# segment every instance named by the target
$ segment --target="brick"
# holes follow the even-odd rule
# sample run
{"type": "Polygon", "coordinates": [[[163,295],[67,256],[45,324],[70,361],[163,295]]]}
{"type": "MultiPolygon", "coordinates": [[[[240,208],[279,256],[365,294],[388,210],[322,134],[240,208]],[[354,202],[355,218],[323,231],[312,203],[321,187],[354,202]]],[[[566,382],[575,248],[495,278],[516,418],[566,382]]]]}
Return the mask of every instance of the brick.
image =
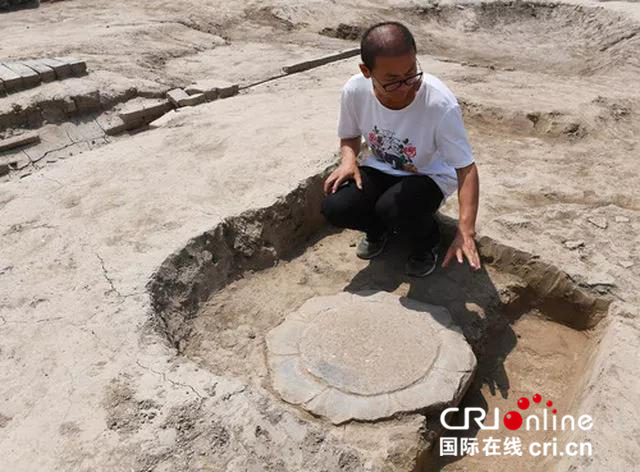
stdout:
{"type": "Polygon", "coordinates": [[[38,73],[32,69],[23,64],[15,62],[9,62],[3,64],[17,74],[22,78],[22,84],[24,88],[28,88],[37,86],[41,83],[41,79],[38,73]]]}
{"type": "Polygon", "coordinates": [[[125,131],[129,128],[127,125],[119,116],[115,115],[111,115],[109,116],[101,116],[97,118],[96,117],[96,121],[106,134],[111,136],[116,135],[125,131]]]}
{"type": "Polygon", "coordinates": [[[68,64],[71,68],[73,75],[79,76],[87,74],[87,69],[86,62],[82,60],[72,57],[55,57],[54,59],[63,63],[68,64]]]}
{"type": "Polygon", "coordinates": [[[60,61],[55,59],[45,58],[39,60],[40,62],[52,68],[54,71],[58,80],[62,80],[71,77],[73,74],[72,70],[71,65],[60,61]]]}
{"type": "Polygon", "coordinates": [[[168,99],[174,106],[179,107],[184,105],[179,104],[181,101],[190,98],[186,91],[180,88],[179,88],[168,91],[166,95],[168,99]]]}
{"type": "Polygon", "coordinates": [[[149,122],[170,110],[173,106],[167,101],[164,102],[146,105],[141,105],[127,109],[119,113],[119,117],[127,124],[135,124],[143,122],[149,122]]]}
{"type": "Polygon", "coordinates": [[[14,136],[4,140],[0,141],[0,152],[12,149],[30,144],[39,142],[40,140],[38,133],[34,132],[28,132],[20,135],[14,136]]]}
{"type": "Polygon", "coordinates": [[[227,98],[234,95],[238,94],[239,90],[239,85],[237,84],[230,84],[230,85],[223,87],[219,87],[218,90],[218,98],[227,98]]]}
{"type": "Polygon", "coordinates": [[[142,122],[145,116],[146,110],[142,107],[140,108],[132,108],[122,112],[118,115],[121,120],[125,123],[133,123],[142,122]]]}
{"type": "Polygon", "coordinates": [[[196,93],[192,95],[187,94],[184,90],[180,88],[171,90],[167,93],[167,97],[172,104],[177,107],[192,106],[205,102],[205,95],[202,93],[196,93]]]}
{"type": "Polygon", "coordinates": [[[155,128],[164,126],[172,122],[180,112],[181,108],[175,108],[166,113],[158,118],[150,122],[148,126],[155,127],[155,128]]]}
{"type": "Polygon", "coordinates": [[[283,72],[288,74],[302,71],[323,65],[332,62],[358,55],[360,52],[360,48],[354,48],[323,56],[322,57],[286,66],[282,68],[283,72]]]}
{"type": "Polygon", "coordinates": [[[40,75],[42,82],[50,82],[56,80],[56,75],[54,70],[50,67],[38,60],[28,60],[22,62],[22,63],[36,72],[40,75]]]}
{"type": "Polygon", "coordinates": [[[100,110],[102,106],[100,99],[100,95],[99,90],[95,92],[91,92],[84,95],[78,95],[74,97],[74,101],[77,107],[80,112],[95,111],[100,110]]]}
{"type": "Polygon", "coordinates": [[[180,101],[180,106],[194,106],[202,103],[206,101],[205,96],[203,93],[199,93],[192,95],[187,97],[187,98],[180,101]]]}
{"type": "Polygon", "coordinates": [[[220,98],[226,98],[237,94],[239,90],[238,84],[234,84],[224,81],[216,80],[214,79],[210,80],[206,80],[197,81],[186,88],[186,92],[190,94],[203,93],[205,96],[206,100],[214,100],[220,98]]]}
{"type": "Polygon", "coordinates": [[[21,76],[12,70],[1,64],[0,65],[0,80],[2,80],[5,89],[8,93],[20,90],[22,87],[22,80],[21,76]]]}

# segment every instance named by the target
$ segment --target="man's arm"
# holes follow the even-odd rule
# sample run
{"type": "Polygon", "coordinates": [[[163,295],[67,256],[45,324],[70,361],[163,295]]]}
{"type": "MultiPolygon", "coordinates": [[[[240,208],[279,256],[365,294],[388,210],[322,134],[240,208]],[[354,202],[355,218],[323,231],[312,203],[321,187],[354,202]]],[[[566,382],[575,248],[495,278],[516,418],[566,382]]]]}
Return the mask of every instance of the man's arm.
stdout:
{"type": "Polygon", "coordinates": [[[448,109],[444,114],[436,131],[436,142],[443,154],[447,163],[452,167],[456,169],[458,185],[459,213],[459,221],[456,235],[446,254],[442,265],[446,267],[454,256],[462,264],[465,256],[473,269],[478,269],[480,265],[480,259],[477,252],[474,237],[479,195],[479,182],[477,170],[463,121],[462,112],[458,104],[448,109]]]}
{"type": "Polygon", "coordinates": [[[353,138],[341,139],[340,141],[341,165],[350,166],[355,166],[356,164],[357,157],[360,151],[361,145],[361,135],[353,138]]]}
{"type": "Polygon", "coordinates": [[[361,143],[361,136],[353,138],[344,138],[340,140],[340,144],[341,162],[338,168],[335,169],[326,180],[324,184],[324,191],[327,195],[330,189],[333,194],[341,184],[345,181],[352,178],[354,179],[359,189],[362,189],[361,175],[357,166],[357,157],[360,151],[361,143]]]}
{"type": "Polygon", "coordinates": [[[479,178],[476,165],[474,163],[470,165],[462,168],[456,169],[458,180],[459,220],[457,231],[454,240],[448,250],[443,262],[443,267],[447,266],[452,258],[455,256],[459,263],[463,263],[465,256],[472,268],[476,270],[480,268],[480,258],[478,254],[475,242],[475,226],[478,208],[479,194],[479,178]]]}
{"type": "Polygon", "coordinates": [[[325,194],[334,193],[343,182],[350,179],[354,179],[359,189],[362,189],[362,184],[361,177],[357,163],[357,157],[360,152],[361,142],[361,131],[358,125],[358,121],[352,107],[352,92],[347,83],[342,89],[341,94],[339,122],[338,123],[338,135],[340,138],[340,145],[341,163],[329,176],[325,181],[323,188],[325,194]]]}
{"type": "Polygon", "coordinates": [[[479,178],[476,163],[460,169],[456,169],[458,180],[459,218],[459,231],[464,235],[475,237],[475,226],[478,208],[479,196],[479,178]]]}

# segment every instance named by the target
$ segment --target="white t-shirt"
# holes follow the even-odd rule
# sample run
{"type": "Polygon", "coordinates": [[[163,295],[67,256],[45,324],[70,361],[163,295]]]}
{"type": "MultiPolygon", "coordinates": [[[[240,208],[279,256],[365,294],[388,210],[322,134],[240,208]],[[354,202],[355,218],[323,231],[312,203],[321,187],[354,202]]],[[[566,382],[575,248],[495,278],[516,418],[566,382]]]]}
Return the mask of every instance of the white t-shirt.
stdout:
{"type": "Polygon", "coordinates": [[[417,93],[412,103],[400,110],[393,110],[382,105],[375,95],[371,81],[360,73],[351,77],[342,89],[338,134],[340,138],[353,138],[362,135],[367,142],[371,153],[365,156],[361,163],[393,175],[411,175],[416,173],[430,176],[440,188],[446,198],[457,191],[457,177],[455,169],[471,165],[474,160],[463,122],[461,110],[456,98],[449,88],[435,76],[425,73],[417,93]]]}

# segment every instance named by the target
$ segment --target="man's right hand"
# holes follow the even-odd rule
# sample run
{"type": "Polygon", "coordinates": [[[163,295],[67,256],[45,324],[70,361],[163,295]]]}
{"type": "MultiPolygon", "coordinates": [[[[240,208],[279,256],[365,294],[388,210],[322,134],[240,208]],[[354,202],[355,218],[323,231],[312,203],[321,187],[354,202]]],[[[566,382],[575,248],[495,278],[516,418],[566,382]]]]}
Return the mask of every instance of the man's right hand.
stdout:
{"type": "Polygon", "coordinates": [[[332,172],[326,180],[324,184],[324,193],[327,194],[330,192],[334,194],[342,183],[350,179],[354,179],[358,188],[362,191],[362,181],[360,171],[356,164],[342,164],[332,172]]]}

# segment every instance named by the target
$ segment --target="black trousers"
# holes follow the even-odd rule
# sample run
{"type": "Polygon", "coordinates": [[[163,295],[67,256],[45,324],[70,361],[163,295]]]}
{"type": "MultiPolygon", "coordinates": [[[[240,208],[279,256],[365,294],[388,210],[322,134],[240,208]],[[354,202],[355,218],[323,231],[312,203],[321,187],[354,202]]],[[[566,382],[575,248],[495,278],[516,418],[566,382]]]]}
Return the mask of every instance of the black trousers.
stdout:
{"type": "Polygon", "coordinates": [[[433,247],[439,242],[440,235],[434,216],[444,197],[443,193],[433,179],[426,175],[394,176],[368,166],[359,166],[363,189],[358,189],[354,180],[350,180],[333,193],[326,196],[322,203],[321,211],[329,223],[338,227],[364,231],[372,240],[378,238],[386,231],[399,230],[408,234],[411,244],[411,251],[418,255],[433,247]]]}

